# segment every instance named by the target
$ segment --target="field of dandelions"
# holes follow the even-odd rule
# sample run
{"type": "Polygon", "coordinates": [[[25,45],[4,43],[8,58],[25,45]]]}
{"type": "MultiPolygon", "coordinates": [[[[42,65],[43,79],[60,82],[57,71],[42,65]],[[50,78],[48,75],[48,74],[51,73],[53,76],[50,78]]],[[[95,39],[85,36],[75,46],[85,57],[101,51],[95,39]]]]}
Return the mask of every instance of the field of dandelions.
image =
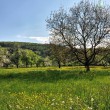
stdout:
{"type": "Polygon", "coordinates": [[[102,67],[92,67],[91,71],[86,73],[83,67],[63,67],[60,69],[53,67],[47,67],[43,68],[39,67],[41,68],[29,68],[9,69],[0,69],[0,110],[110,110],[110,67],[106,68],[102,67]]]}

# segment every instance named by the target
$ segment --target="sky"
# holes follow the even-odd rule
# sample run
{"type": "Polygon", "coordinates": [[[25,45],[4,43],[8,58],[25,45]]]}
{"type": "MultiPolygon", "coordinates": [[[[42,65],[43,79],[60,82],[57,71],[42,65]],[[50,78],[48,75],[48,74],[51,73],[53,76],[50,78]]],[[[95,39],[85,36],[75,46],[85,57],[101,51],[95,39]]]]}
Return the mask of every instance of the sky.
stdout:
{"type": "MultiPolygon", "coordinates": [[[[53,11],[57,10],[61,7],[63,7],[68,10],[71,7],[75,4],[76,4],[81,0],[0,0],[0,41],[13,41],[26,42],[43,43],[48,43],[49,36],[50,38],[49,32],[46,27],[46,21],[45,21],[50,15],[52,10],[53,11]]],[[[105,0],[107,4],[110,4],[110,0],[105,0]]]]}

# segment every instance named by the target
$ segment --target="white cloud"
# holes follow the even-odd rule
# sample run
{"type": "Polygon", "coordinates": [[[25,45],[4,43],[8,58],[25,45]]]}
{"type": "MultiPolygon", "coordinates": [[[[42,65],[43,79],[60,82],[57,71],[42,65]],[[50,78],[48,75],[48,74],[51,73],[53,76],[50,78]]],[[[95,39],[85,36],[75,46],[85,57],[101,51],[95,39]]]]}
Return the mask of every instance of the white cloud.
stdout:
{"type": "Polygon", "coordinates": [[[30,38],[30,43],[32,41],[38,43],[43,43],[41,44],[48,43],[49,43],[49,37],[44,37],[32,36],[26,36],[18,35],[15,37],[22,39],[20,38],[27,39],[29,40],[30,38]]]}
{"type": "Polygon", "coordinates": [[[41,37],[29,36],[31,37],[26,37],[33,40],[35,40],[39,43],[49,43],[49,37],[41,37]]]}

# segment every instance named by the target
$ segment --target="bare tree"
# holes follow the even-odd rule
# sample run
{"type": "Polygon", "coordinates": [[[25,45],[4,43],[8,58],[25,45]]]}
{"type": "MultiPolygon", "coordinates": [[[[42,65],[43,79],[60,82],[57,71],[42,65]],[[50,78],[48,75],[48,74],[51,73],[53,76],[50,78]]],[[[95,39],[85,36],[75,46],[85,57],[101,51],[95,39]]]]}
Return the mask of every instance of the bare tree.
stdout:
{"type": "Polygon", "coordinates": [[[109,33],[110,31],[110,12],[109,8],[105,7],[103,7],[96,5],[91,4],[93,3],[85,2],[81,1],[79,4],[70,8],[69,12],[67,12],[62,8],[59,9],[59,11],[54,11],[51,15],[49,19],[47,19],[47,27],[49,30],[51,34],[51,36],[57,39],[58,43],[64,45],[68,46],[72,51],[76,57],[78,61],[86,67],[86,71],[90,71],[90,66],[94,61],[99,52],[97,48],[103,46],[105,49],[106,45],[102,44],[104,40],[110,37],[109,33]]]}
{"type": "Polygon", "coordinates": [[[60,45],[58,41],[57,42],[57,38],[56,40],[54,37],[50,39],[50,45],[51,55],[52,59],[53,59],[57,62],[59,69],[61,67],[61,63],[63,63],[65,65],[67,61],[69,56],[68,57],[69,48],[66,47],[62,45],[60,45]],[[66,54],[67,54],[67,55],[66,56],[66,54]]]}

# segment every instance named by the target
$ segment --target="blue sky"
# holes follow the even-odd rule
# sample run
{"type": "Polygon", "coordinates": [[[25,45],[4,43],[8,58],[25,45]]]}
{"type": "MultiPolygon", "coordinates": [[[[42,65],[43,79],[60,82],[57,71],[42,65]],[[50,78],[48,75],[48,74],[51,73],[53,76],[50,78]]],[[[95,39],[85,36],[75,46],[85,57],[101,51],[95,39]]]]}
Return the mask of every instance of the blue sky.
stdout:
{"type": "MultiPolygon", "coordinates": [[[[47,39],[48,41],[49,34],[47,29],[46,28],[46,24],[45,20],[50,16],[51,11],[57,10],[62,6],[66,9],[67,9],[72,6],[76,3],[80,1],[81,0],[0,0],[0,41],[16,41],[29,42],[44,43],[48,42],[47,39]]],[[[110,1],[109,0],[105,0],[108,2],[106,3],[110,3],[110,1]]]]}

